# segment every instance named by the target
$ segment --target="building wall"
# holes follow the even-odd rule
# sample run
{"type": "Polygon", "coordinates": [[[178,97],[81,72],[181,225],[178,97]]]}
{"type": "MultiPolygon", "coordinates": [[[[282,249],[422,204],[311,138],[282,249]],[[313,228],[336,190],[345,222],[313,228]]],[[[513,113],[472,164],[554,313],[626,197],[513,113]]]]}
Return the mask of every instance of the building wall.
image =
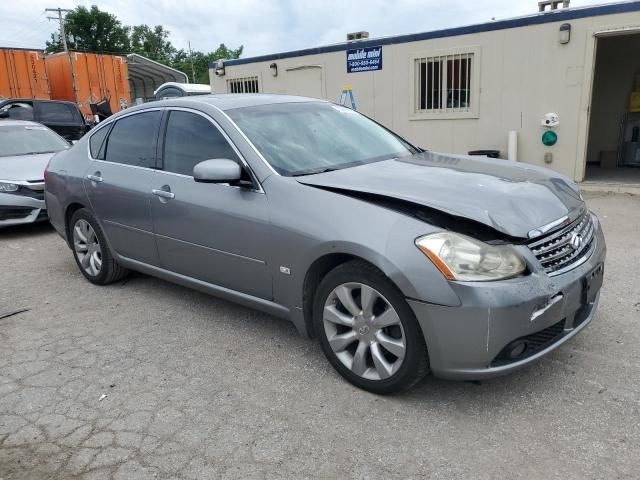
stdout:
{"type": "Polygon", "coordinates": [[[224,77],[216,77],[211,70],[212,90],[217,93],[227,92],[227,79],[258,75],[261,92],[307,94],[312,91],[321,91],[319,97],[337,101],[344,85],[352,85],[358,110],[398,132],[417,145],[433,150],[461,153],[476,149],[498,149],[506,159],[508,131],[518,131],[518,161],[550,167],[578,181],[583,179],[593,59],[594,33],[604,30],[640,25],[640,11],[570,20],[572,27],[570,44],[559,44],[559,27],[562,21],[383,46],[383,70],[346,74],[346,53],[341,51],[228,66],[224,77]],[[474,63],[479,84],[478,118],[414,119],[414,58],[457,48],[461,51],[472,49],[478,52],[479,60],[474,63]],[[540,124],[543,114],[553,111],[559,115],[560,125],[556,129],[559,139],[554,147],[545,147],[541,142],[542,128],[540,124]],[[320,84],[310,85],[309,71],[319,72],[320,84]],[[553,161],[548,166],[544,162],[545,151],[553,153],[553,161]],[[278,76],[273,78],[269,67],[274,61],[278,67],[278,76]]]}

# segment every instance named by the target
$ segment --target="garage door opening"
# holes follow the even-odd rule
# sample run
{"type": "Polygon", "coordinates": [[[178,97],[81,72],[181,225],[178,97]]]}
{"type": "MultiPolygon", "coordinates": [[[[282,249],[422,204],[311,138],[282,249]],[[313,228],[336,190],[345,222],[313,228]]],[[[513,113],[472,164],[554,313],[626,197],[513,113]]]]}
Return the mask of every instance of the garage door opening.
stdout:
{"type": "Polygon", "coordinates": [[[618,183],[640,183],[640,33],[598,37],[597,46],[590,113],[585,180],[618,183]]]}

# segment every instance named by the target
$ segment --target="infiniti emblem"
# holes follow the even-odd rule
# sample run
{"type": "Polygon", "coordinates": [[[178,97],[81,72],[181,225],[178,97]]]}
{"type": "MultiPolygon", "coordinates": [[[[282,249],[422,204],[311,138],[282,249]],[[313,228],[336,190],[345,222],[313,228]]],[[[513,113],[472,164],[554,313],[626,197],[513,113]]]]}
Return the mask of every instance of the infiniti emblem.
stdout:
{"type": "Polygon", "coordinates": [[[360,327],[358,331],[360,335],[364,335],[368,333],[369,331],[369,327],[367,325],[363,325],[365,326],[360,327]]]}
{"type": "Polygon", "coordinates": [[[573,250],[577,250],[581,248],[583,244],[583,240],[582,236],[576,233],[575,233],[571,236],[570,243],[570,244],[573,250]]]}

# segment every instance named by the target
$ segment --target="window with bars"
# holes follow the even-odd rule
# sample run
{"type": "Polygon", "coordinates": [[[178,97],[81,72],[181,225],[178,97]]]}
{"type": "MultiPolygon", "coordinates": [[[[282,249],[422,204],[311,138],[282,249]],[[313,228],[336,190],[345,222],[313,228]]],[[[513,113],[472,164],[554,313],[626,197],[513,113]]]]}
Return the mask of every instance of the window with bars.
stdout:
{"type": "Polygon", "coordinates": [[[443,114],[472,112],[472,97],[476,94],[473,90],[474,60],[474,53],[457,53],[424,57],[415,59],[416,90],[416,101],[415,110],[417,114],[424,113],[443,114]]]}
{"type": "Polygon", "coordinates": [[[236,78],[227,80],[227,93],[259,93],[258,82],[258,76],[252,76],[250,77],[236,78]]]}

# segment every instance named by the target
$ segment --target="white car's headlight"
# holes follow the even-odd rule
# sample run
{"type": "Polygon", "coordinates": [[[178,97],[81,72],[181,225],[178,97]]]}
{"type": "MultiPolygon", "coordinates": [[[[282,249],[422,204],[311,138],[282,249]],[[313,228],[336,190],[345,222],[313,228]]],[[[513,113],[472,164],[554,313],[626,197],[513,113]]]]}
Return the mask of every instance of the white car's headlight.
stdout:
{"type": "Polygon", "coordinates": [[[19,189],[19,185],[13,183],[1,182],[0,183],[0,193],[13,192],[17,191],[19,189]]]}
{"type": "Polygon", "coordinates": [[[525,271],[526,265],[521,256],[510,245],[491,245],[460,234],[449,232],[443,232],[422,236],[415,240],[416,245],[435,265],[447,279],[461,281],[490,281],[514,277],[525,271]]]}

